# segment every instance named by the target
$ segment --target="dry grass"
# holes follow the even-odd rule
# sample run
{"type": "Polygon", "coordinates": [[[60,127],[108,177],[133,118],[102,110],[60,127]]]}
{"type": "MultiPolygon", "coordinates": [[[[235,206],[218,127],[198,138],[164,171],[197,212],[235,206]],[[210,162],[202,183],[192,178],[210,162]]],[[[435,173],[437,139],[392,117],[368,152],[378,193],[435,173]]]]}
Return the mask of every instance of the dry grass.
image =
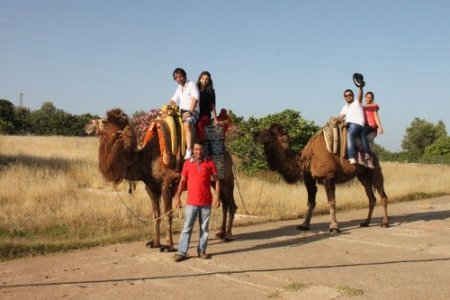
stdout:
{"type": "MultiPolygon", "coordinates": [[[[146,221],[151,220],[151,205],[142,183],[138,184],[136,192],[130,197],[121,186],[120,199],[111,185],[105,183],[97,168],[97,154],[98,140],[94,138],[0,136],[0,259],[85,247],[107,243],[149,238],[151,229],[136,218],[133,214],[146,221]]],[[[279,220],[297,218],[305,214],[306,208],[306,191],[302,184],[288,185],[271,172],[264,176],[250,178],[238,173],[235,195],[239,214],[246,214],[245,207],[249,214],[263,217],[238,219],[236,225],[242,225],[271,220],[279,220]]],[[[386,191],[391,202],[444,194],[450,192],[450,166],[388,163],[382,163],[385,179],[386,191]]],[[[338,209],[366,207],[367,201],[362,186],[356,181],[337,187],[337,201],[338,209]]],[[[316,212],[327,213],[326,198],[323,188],[319,187],[316,212]]],[[[213,210],[212,227],[217,228],[220,224],[221,210],[213,210]]],[[[175,218],[174,231],[180,230],[182,219],[175,218]]]]}

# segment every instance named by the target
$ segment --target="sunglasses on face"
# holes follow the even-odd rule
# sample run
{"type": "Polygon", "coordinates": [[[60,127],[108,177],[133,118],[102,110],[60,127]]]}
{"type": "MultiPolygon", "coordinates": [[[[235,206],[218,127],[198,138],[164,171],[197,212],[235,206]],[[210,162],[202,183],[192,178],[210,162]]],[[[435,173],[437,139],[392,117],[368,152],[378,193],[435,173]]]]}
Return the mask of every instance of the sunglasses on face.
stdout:
{"type": "Polygon", "coordinates": [[[343,96],[348,97],[352,97],[354,95],[350,94],[346,94],[343,96]]]}

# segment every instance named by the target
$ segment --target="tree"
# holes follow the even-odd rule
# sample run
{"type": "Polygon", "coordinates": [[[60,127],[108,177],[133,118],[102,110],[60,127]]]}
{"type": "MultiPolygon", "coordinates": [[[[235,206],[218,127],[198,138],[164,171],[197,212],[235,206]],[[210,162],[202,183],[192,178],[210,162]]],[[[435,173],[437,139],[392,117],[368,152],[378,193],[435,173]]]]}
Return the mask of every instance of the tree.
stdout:
{"type": "Polygon", "coordinates": [[[30,117],[31,112],[30,109],[22,106],[17,106],[19,107],[15,107],[16,127],[16,133],[22,134],[31,132],[30,117]]]}
{"type": "Polygon", "coordinates": [[[438,139],[442,137],[447,137],[447,133],[446,129],[445,124],[442,120],[439,120],[436,125],[435,127],[437,138],[435,139],[438,139]]]}
{"type": "Polygon", "coordinates": [[[448,136],[440,136],[433,144],[426,147],[424,153],[424,158],[428,161],[433,162],[446,163],[450,163],[450,137],[448,136]]]}
{"type": "Polygon", "coordinates": [[[15,130],[15,122],[14,105],[9,101],[5,99],[0,99],[0,133],[13,133],[15,130]]]}
{"type": "Polygon", "coordinates": [[[440,120],[436,125],[423,119],[415,118],[412,122],[410,126],[406,129],[406,133],[402,141],[402,148],[406,151],[413,155],[418,157],[422,156],[424,152],[426,147],[432,144],[441,136],[446,135],[445,124],[440,120]]]}

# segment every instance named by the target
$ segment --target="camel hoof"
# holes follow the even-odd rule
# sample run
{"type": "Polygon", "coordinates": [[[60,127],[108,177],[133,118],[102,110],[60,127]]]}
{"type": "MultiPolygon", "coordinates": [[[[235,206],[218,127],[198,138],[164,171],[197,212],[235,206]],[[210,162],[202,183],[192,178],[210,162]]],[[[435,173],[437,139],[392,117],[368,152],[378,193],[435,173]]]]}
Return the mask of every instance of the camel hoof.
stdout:
{"type": "Polygon", "coordinates": [[[225,237],[225,233],[221,231],[219,232],[215,235],[216,238],[221,239],[223,240],[225,237]]]}
{"type": "Polygon", "coordinates": [[[360,225],[360,227],[369,227],[369,222],[361,222],[360,225]]]}
{"type": "Polygon", "coordinates": [[[172,246],[166,245],[162,245],[160,248],[160,252],[164,253],[168,253],[177,251],[177,249],[172,246]]]}
{"type": "Polygon", "coordinates": [[[310,230],[309,226],[305,225],[300,225],[296,227],[297,230],[302,231],[308,231],[310,230]]]}
{"type": "Polygon", "coordinates": [[[330,228],[329,231],[329,233],[336,234],[340,233],[342,231],[338,228],[330,228]]]}
{"type": "Polygon", "coordinates": [[[388,223],[382,223],[380,226],[384,228],[389,228],[390,226],[390,224],[388,223]]]}
{"type": "Polygon", "coordinates": [[[162,246],[158,243],[156,243],[152,240],[146,243],[146,245],[147,248],[158,248],[162,246]]]}
{"type": "Polygon", "coordinates": [[[223,242],[230,242],[234,239],[232,237],[227,235],[228,236],[224,236],[222,239],[223,242]]]}

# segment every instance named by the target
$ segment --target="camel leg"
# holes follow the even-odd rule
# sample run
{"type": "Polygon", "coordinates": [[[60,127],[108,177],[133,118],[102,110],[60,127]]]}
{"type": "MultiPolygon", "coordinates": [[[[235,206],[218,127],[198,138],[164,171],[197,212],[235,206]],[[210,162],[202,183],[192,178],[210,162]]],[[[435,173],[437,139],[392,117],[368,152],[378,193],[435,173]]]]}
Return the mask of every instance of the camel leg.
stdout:
{"type": "Polygon", "coordinates": [[[149,196],[151,200],[152,205],[153,225],[153,237],[146,245],[150,248],[157,248],[161,246],[160,241],[160,209],[159,205],[160,193],[156,193],[151,190],[147,184],[145,187],[146,191],[149,196]]]}
{"type": "Polygon", "coordinates": [[[336,215],[336,210],[335,189],[335,184],[333,179],[325,179],[324,182],[324,186],[326,191],[328,203],[329,212],[330,212],[331,221],[329,229],[329,232],[334,233],[339,233],[340,231],[337,220],[336,215]]]}
{"type": "Polygon", "coordinates": [[[237,208],[234,197],[233,193],[234,187],[234,181],[221,180],[221,190],[222,210],[223,216],[220,231],[216,235],[216,237],[221,239],[224,241],[232,241],[232,227],[235,213],[237,208]]]}
{"type": "Polygon", "coordinates": [[[310,229],[310,224],[312,216],[314,210],[316,205],[316,200],[317,188],[316,181],[309,175],[311,174],[306,174],[304,180],[305,185],[307,190],[308,198],[308,204],[307,202],[308,208],[304,222],[295,229],[299,230],[303,230],[305,231],[310,229]]]}
{"type": "Polygon", "coordinates": [[[375,186],[376,189],[381,198],[381,202],[383,209],[384,217],[383,221],[381,225],[383,227],[390,227],[390,223],[387,208],[387,204],[388,200],[384,190],[384,186],[380,185],[382,186],[375,186]]]}
{"type": "Polygon", "coordinates": [[[237,207],[234,200],[234,196],[232,194],[231,197],[232,201],[229,201],[232,203],[229,203],[228,208],[228,212],[229,216],[228,217],[228,221],[226,233],[224,240],[227,241],[233,240],[232,239],[232,229],[234,220],[234,216],[237,209],[237,207]]]}
{"type": "Polygon", "coordinates": [[[225,213],[228,213],[228,224],[227,224],[225,237],[223,239],[224,241],[228,241],[232,240],[232,229],[234,218],[235,213],[237,209],[233,193],[234,188],[234,184],[235,183],[231,182],[231,187],[229,183],[226,187],[224,184],[223,194],[226,202],[227,209],[225,213]]]}
{"type": "Polygon", "coordinates": [[[227,213],[228,207],[226,202],[225,199],[222,198],[222,219],[221,226],[219,232],[217,232],[215,236],[220,239],[224,240],[225,236],[227,219],[227,213]]]}
{"type": "Polygon", "coordinates": [[[360,223],[361,228],[362,227],[368,227],[370,224],[373,212],[376,202],[376,198],[373,191],[372,184],[371,175],[368,170],[359,175],[358,178],[362,185],[364,186],[365,192],[368,198],[369,202],[369,207],[368,214],[366,220],[360,223]]]}
{"type": "Polygon", "coordinates": [[[387,203],[388,201],[387,196],[384,189],[384,180],[380,165],[379,164],[377,157],[375,162],[377,166],[377,168],[373,170],[372,183],[375,188],[377,191],[381,199],[381,203],[383,208],[384,217],[383,221],[381,225],[383,227],[388,227],[390,226],[389,222],[389,218],[387,210],[387,203]]]}
{"type": "Polygon", "coordinates": [[[170,192],[170,187],[171,189],[170,183],[164,183],[163,186],[163,190],[162,194],[164,209],[164,218],[162,218],[166,220],[166,244],[162,246],[161,251],[168,252],[172,252],[176,250],[173,246],[172,227],[173,214],[172,213],[172,198],[170,192]]]}
{"type": "MultiPolygon", "coordinates": [[[[222,219],[221,226],[219,232],[216,233],[215,237],[224,240],[226,232],[227,215],[228,203],[226,198],[224,194],[224,180],[221,180],[221,189],[222,189],[220,197],[222,204],[222,219]]],[[[211,180],[211,188],[212,186],[215,190],[215,182],[211,180]]]]}

